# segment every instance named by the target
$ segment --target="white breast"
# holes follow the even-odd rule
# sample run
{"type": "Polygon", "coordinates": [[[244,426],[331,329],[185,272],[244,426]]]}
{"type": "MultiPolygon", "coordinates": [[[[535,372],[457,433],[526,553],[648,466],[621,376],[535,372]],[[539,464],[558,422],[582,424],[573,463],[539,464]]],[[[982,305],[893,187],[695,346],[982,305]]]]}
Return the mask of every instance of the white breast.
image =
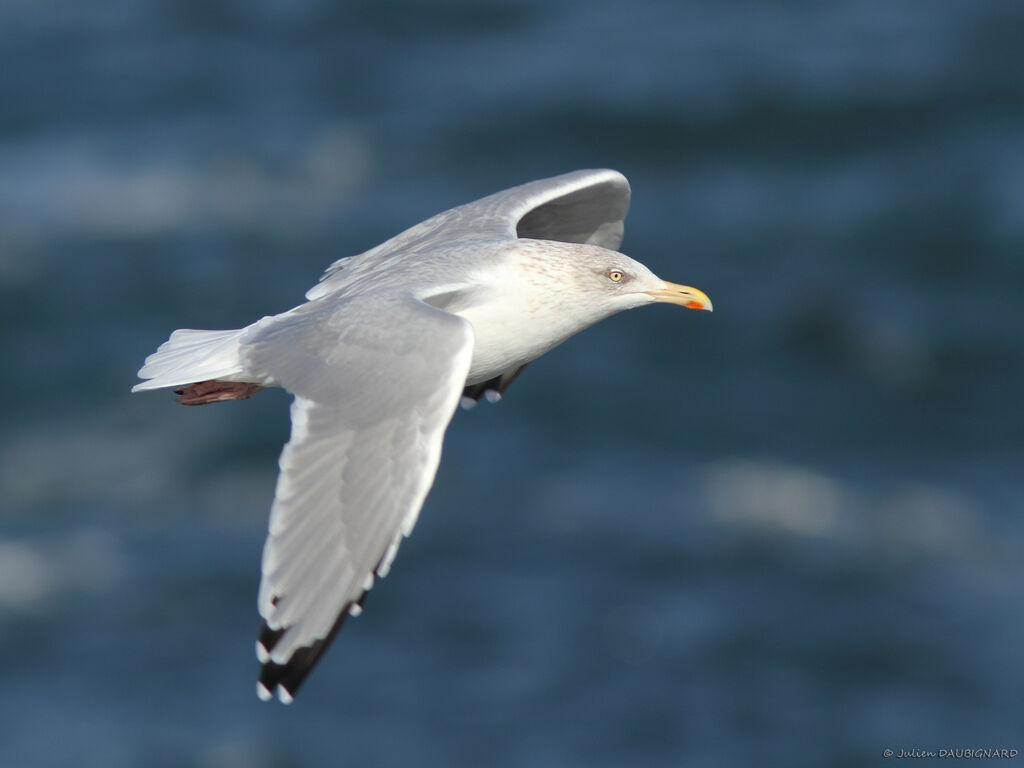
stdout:
{"type": "Polygon", "coordinates": [[[587,251],[602,252],[597,247],[541,241],[519,240],[503,245],[497,255],[505,258],[489,260],[485,271],[474,276],[472,290],[457,292],[445,309],[466,319],[474,326],[475,342],[467,383],[479,383],[528,363],[615,310],[589,287],[580,284],[581,275],[586,275],[585,266],[579,263],[587,251]]]}
{"type": "Polygon", "coordinates": [[[474,348],[467,383],[472,384],[487,380],[532,361],[581,329],[574,324],[567,324],[564,317],[560,319],[548,317],[546,312],[531,312],[525,304],[508,298],[474,306],[457,312],[473,325],[475,337],[474,348]]]}

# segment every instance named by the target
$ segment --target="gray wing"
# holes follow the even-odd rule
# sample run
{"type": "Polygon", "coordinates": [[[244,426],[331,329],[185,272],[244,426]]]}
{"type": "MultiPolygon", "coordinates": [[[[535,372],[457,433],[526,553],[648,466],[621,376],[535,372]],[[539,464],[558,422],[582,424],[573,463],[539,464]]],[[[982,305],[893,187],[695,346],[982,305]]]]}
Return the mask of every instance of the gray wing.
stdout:
{"type": "Polygon", "coordinates": [[[337,260],[324,273],[319,284],[305,294],[311,300],[327,295],[349,280],[377,269],[382,260],[402,256],[414,259],[453,242],[473,240],[527,238],[591,244],[614,250],[619,249],[630,201],[630,186],[625,176],[615,170],[600,169],[577,171],[520,185],[441,213],[407,230],[362,254],[337,260]]]}
{"type": "Polygon", "coordinates": [[[362,598],[377,576],[385,576],[403,535],[409,535],[434,477],[440,456],[443,436],[463,389],[472,353],[473,335],[470,323],[408,297],[364,295],[351,300],[308,303],[257,331],[245,348],[246,365],[268,375],[294,394],[291,437],[280,458],[280,470],[264,552],[258,603],[264,622],[256,652],[263,664],[258,692],[266,699],[275,691],[286,703],[314,665],[345,618],[360,611],[362,598]]]}
{"type": "Polygon", "coordinates": [[[576,172],[523,185],[498,195],[498,208],[510,222],[515,222],[514,231],[516,237],[552,240],[571,243],[592,244],[616,251],[621,244],[624,228],[624,220],[628,212],[631,192],[628,181],[621,173],[611,170],[589,170],[576,172]]]}

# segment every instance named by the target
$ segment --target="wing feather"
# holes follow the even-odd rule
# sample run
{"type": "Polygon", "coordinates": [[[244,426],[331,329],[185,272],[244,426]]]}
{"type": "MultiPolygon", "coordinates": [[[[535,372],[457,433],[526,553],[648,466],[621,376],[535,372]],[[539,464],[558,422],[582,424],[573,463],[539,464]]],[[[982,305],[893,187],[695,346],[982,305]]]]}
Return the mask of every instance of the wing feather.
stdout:
{"type": "Polygon", "coordinates": [[[402,258],[417,259],[439,246],[472,239],[493,241],[520,238],[544,239],[572,243],[587,243],[617,251],[622,241],[624,221],[629,208],[631,191],[627,179],[619,172],[607,168],[577,171],[520,185],[441,213],[406,230],[362,254],[337,260],[328,267],[317,284],[305,294],[311,300],[328,295],[368,271],[378,270],[383,259],[402,258]]]}
{"type": "Polygon", "coordinates": [[[472,352],[473,336],[469,322],[408,297],[383,294],[329,302],[313,302],[260,329],[244,350],[247,365],[270,376],[294,394],[291,438],[280,456],[280,472],[264,551],[258,605],[264,621],[257,650],[264,667],[260,679],[260,696],[274,692],[288,702],[349,614],[358,612],[375,576],[386,573],[402,537],[411,531],[436,472],[444,433],[462,392],[472,352]]]}

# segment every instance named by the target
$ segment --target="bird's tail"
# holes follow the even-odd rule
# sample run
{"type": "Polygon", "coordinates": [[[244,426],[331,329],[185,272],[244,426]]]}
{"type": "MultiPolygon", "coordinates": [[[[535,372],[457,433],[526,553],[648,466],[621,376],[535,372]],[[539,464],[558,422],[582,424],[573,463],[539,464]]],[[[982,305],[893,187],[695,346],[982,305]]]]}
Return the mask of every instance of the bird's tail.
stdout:
{"type": "Polygon", "coordinates": [[[132,387],[133,392],[186,385],[210,380],[231,381],[245,381],[244,368],[240,354],[240,339],[247,328],[221,331],[182,329],[174,331],[169,338],[154,353],[147,357],[143,366],[138,372],[139,377],[145,380],[132,387]]]}

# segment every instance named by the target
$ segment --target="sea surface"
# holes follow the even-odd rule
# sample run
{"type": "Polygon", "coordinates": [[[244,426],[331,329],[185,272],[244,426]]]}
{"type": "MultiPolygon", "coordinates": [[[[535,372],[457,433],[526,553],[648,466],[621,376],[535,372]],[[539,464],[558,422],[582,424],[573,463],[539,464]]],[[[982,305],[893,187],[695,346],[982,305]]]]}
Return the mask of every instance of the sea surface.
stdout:
{"type": "Polygon", "coordinates": [[[671,0],[291,0],[3,0],[0,12],[0,764],[21,768],[386,766],[491,767],[861,766],[882,763],[885,750],[1024,749],[1024,2],[860,0],[769,2],[671,0]],[[623,249],[667,279],[702,287],[715,302],[713,315],[660,306],[616,316],[535,362],[500,402],[455,415],[438,478],[412,537],[289,708],[256,700],[259,557],[282,443],[288,438],[287,394],[272,390],[245,402],[184,410],[165,392],[129,395],[139,364],[174,328],[234,328],[294,306],[331,260],[360,252],[438,211],[522,182],[588,166],[621,169],[634,187],[623,249]]]}

